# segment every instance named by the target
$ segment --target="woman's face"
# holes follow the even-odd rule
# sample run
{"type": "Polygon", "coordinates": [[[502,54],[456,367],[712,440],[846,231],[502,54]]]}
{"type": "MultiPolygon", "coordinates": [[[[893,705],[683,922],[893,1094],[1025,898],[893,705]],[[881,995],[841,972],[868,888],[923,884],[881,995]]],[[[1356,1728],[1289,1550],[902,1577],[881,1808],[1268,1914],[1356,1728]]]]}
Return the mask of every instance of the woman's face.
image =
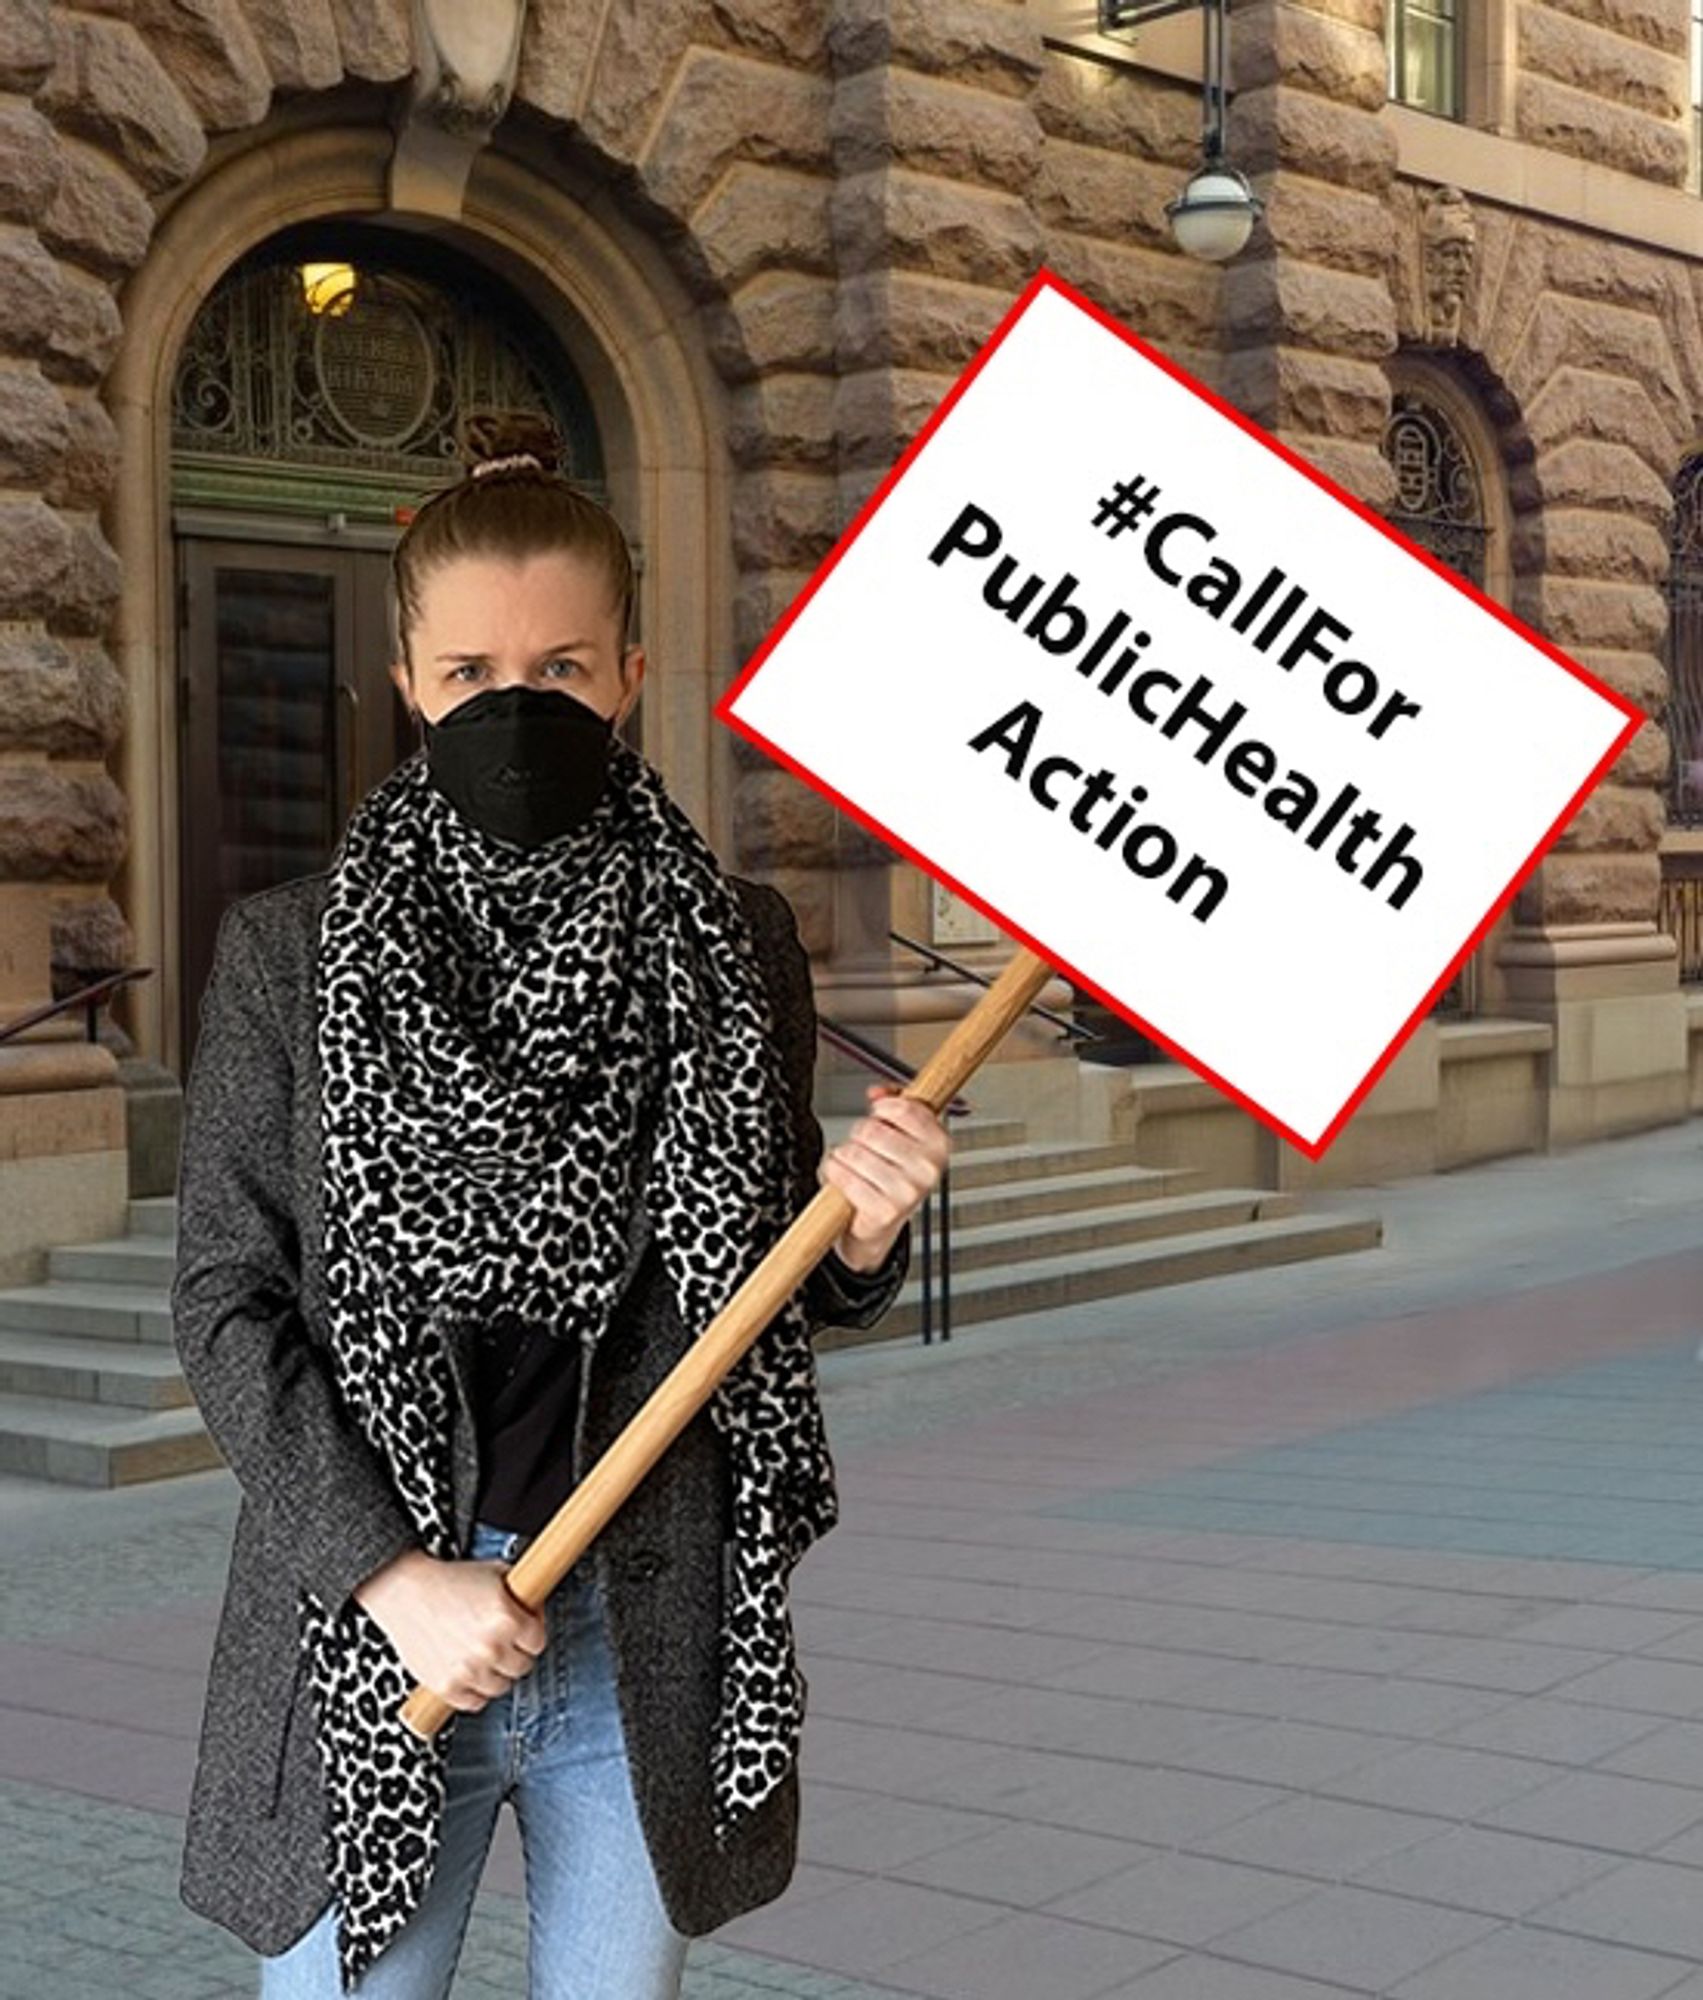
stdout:
{"type": "Polygon", "coordinates": [[[521,685],[562,690],[620,725],[637,701],[645,663],[642,647],[632,643],[620,654],[619,613],[603,570],[583,555],[561,553],[532,557],[518,563],[497,557],[459,556],[431,571],[422,586],[420,615],[409,637],[410,661],[393,661],[390,672],[411,713],[435,724],[459,703],[484,689],[521,685]]]}

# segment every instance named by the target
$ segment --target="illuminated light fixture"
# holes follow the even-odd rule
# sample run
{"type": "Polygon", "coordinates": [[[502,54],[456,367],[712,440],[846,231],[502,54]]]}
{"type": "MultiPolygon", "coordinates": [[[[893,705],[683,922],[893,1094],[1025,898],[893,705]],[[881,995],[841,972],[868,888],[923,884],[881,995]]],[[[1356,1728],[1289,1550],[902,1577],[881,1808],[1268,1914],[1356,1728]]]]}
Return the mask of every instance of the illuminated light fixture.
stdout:
{"type": "Polygon", "coordinates": [[[1185,253],[1205,261],[1224,262],[1241,252],[1265,207],[1244,175],[1224,157],[1225,61],[1229,0],[1097,0],[1099,28],[1103,34],[1128,36],[1144,24],[1201,6],[1203,21],[1203,160],[1179,196],[1164,205],[1174,238],[1185,253]]]}
{"type": "Polygon", "coordinates": [[[306,263],[299,268],[307,310],[316,316],[344,314],[350,309],[355,299],[357,280],[355,268],[349,263],[306,263]]]}

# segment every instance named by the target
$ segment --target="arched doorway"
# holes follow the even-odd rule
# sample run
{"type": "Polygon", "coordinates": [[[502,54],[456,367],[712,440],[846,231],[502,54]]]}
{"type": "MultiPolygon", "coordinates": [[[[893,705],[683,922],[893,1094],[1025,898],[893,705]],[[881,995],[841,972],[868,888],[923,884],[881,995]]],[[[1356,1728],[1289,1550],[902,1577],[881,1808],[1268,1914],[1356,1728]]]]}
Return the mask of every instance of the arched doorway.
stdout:
{"type": "MultiPolygon", "coordinates": [[[[1497,602],[1507,602],[1507,511],[1493,445],[1468,390],[1443,370],[1405,352],[1391,362],[1392,402],[1380,446],[1396,477],[1396,499],[1386,516],[1403,534],[1497,602]]],[[[1444,1020],[1487,1011],[1489,947],[1481,944],[1434,1003],[1432,1014],[1444,1020]]],[[[1505,912],[1498,925],[1498,936],[1509,921],[1505,912]]]]}
{"type": "MultiPolygon", "coordinates": [[[[275,234],[230,266],[205,300],[179,352],[173,378],[170,475],[172,542],[176,582],[181,1046],[190,1051],[219,915],[231,900],[324,867],[356,801],[414,747],[415,737],[390,677],[389,554],[408,510],[433,488],[460,476],[459,427],[468,415],[514,407],[548,414],[567,442],[569,470],[607,503],[604,451],[590,398],[570,359],[529,306],[492,274],[444,242],[364,223],[325,220],[275,234]]],[[[642,699],[622,734],[640,744],[642,699]]]]}
{"type": "Polygon", "coordinates": [[[1674,939],[1678,953],[1680,983],[1694,987],[1703,980],[1703,451],[1693,450],[1684,458],[1674,484],[1669,536],[1670,567],[1666,588],[1668,618],[1663,657],[1668,679],[1665,721],[1670,756],[1667,799],[1667,827],[1661,844],[1662,870],[1657,926],[1674,939]]]}

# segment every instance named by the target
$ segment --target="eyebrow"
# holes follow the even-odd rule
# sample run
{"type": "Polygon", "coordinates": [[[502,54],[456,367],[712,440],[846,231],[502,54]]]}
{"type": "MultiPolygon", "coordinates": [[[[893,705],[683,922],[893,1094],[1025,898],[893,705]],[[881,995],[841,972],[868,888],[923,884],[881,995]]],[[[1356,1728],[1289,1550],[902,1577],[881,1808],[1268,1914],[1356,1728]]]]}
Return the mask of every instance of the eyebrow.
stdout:
{"type": "MultiPolygon", "coordinates": [[[[562,653],[593,648],[595,642],[590,639],[575,639],[546,648],[538,657],[539,662],[545,661],[562,653]]],[[[491,656],[481,651],[439,653],[435,658],[435,663],[486,660],[491,656]]]]}

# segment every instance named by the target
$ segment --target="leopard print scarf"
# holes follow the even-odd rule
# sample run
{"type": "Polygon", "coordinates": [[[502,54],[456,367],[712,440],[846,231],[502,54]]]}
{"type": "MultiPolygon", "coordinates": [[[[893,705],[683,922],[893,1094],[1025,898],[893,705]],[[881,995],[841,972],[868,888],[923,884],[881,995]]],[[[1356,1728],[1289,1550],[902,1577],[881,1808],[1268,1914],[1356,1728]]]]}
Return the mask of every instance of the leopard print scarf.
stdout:
{"type": "MultiPolygon", "coordinates": [[[[761,971],[740,903],[709,848],[641,754],[616,736],[604,795],[581,825],[531,851],[489,837],[431,784],[422,749],[401,763],[356,807],[336,852],[319,943],[318,1045],[324,1100],[324,1220],[328,1339],[341,1394],[388,1468],[426,1549],[458,1558],[450,1485],[453,1384],[443,1329],[448,1316],[510,1311],[595,1344],[612,1303],[634,1199],[646,1202],[684,1324],[701,1332],[791,1221],[792,1116],[761,971]]],[[[786,1596],[790,1569],[838,1514],[803,1293],[797,1290],[713,1393],[708,1407],[733,1461],[734,1541],[722,1640],[721,1710],[710,1754],[718,1842],[783,1779],[796,1756],[804,1702],[786,1596]]],[[[337,1956],[346,1993],[418,1905],[436,1860],[447,1754],[458,1716],[424,1743],[398,1717],[413,1682],[383,1631],[355,1600],[330,1608],[302,1585],[297,1600],[326,1788],[325,1872],[340,1908],[337,1956]]]]}

